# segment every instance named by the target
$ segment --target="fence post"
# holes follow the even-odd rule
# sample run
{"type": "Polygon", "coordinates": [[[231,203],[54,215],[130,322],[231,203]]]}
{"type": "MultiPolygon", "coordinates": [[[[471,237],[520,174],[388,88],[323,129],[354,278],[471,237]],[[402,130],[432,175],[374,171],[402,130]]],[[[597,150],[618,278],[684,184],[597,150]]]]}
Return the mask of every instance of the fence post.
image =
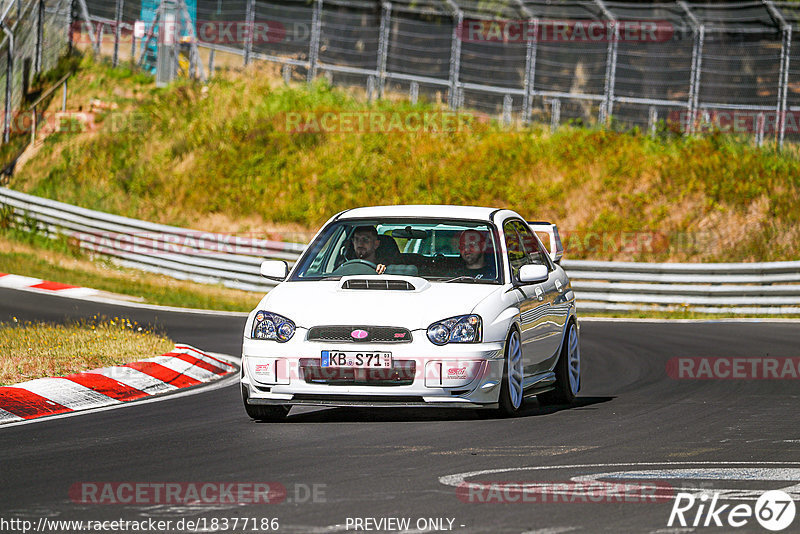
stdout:
{"type": "Polygon", "coordinates": [[[73,27],[74,21],[73,17],[75,0],[68,0],[67,26],[68,38],[68,52],[71,56],[74,46],[74,42],[73,27]]]}
{"type": "Polygon", "coordinates": [[[42,69],[42,58],[43,48],[44,30],[43,26],[44,20],[44,0],[39,0],[37,6],[37,32],[34,65],[34,72],[38,74],[42,69]]]}
{"type": "Polygon", "coordinates": [[[524,91],[523,104],[523,123],[528,125],[532,111],[532,101],[535,95],[534,83],[535,79],[535,73],[538,45],[539,19],[529,19],[527,24],[533,26],[532,39],[529,33],[528,40],[526,46],[526,62],[523,86],[524,91]]]}
{"type": "Polygon", "coordinates": [[[391,9],[392,7],[390,2],[383,2],[379,33],[378,54],[378,95],[379,99],[383,97],[386,79],[387,59],[388,55],[390,27],[391,21],[391,9]]]}
{"type": "Polygon", "coordinates": [[[503,101],[502,120],[504,127],[510,126],[512,121],[512,112],[513,100],[511,95],[506,94],[503,101]]]}
{"type": "Polygon", "coordinates": [[[650,106],[648,114],[648,129],[650,137],[655,137],[657,126],[658,118],[658,114],[656,106],[650,106]]]}
{"type": "Polygon", "coordinates": [[[618,22],[614,16],[607,8],[602,0],[595,0],[596,3],[614,29],[613,37],[608,44],[604,85],[604,98],[599,117],[601,124],[606,125],[610,122],[613,113],[615,82],[615,78],[617,62],[617,56],[619,36],[619,26],[618,22]]]}
{"type": "Polygon", "coordinates": [[[780,106],[780,124],[778,144],[779,148],[783,148],[786,126],[786,116],[789,111],[787,105],[788,83],[790,60],[790,51],[792,36],[792,28],[790,24],[785,29],[786,36],[785,41],[785,48],[783,72],[783,79],[781,84],[782,88],[782,96],[780,106]]]}
{"type": "Polygon", "coordinates": [[[551,132],[555,132],[558,128],[560,124],[560,99],[552,99],[551,102],[551,132]]]}
{"type": "MultiPolygon", "coordinates": [[[[88,33],[92,42],[92,46],[93,52],[96,56],[99,52],[100,43],[99,45],[93,31],[92,30],[91,20],[85,0],[77,0],[83,16],[85,24],[87,25],[88,33]]],[[[100,29],[102,30],[102,25],[100,25],[100,29]]]]}
{"type": "Polygon", "coordinates": [[[124,0],[117,0],[116,4],[114,36],[114,46],[112,63],[115,68],[118,64],[119,58],[119,49],[121,28],[123,12],[124,0]]]}
{"type": "Polygon", "coordinates": [[[704,27],[695,16],[686,2],[682,0],[677,2],[686,14],[692,29],[693,40],[692,57],[689,86],[689,94],[687,103],[688,115],[684,129],[685,133],[694,133],[697,111],[697,100],[700,64],[702,53],[704,34],[704,27]]]}
{"type": "Polygon", "coordinates": [[[247,66],[250,61],[252,52],[254,37],[253,33],[254,31],[255,5],[255,0],[248,0],[246,8],[246,20],[247,34],[245,42],[244,57],[244,65],[247,66]]]}
{"type": "Polygon", "coordinates": [[[210,78],[214,75],[214,71],[215,55],[216,49],[212,47],[210,50],[209,55],[208,74],[208,78],[210,78]]]}
{"type": "Polygon", "coordinates": [[[312,18],[312,32],[310,37],[309,64],[307,79],[308,83],[312,82],[316,76],[317,72],[319,46],[321,30],[321,15],[323,0],[316,0],[314,7],[312,18]]]}
{"type": "Polygon", "coordinates": [[[448,98],[450,109],[456,109],[459,105],[458,88],[460,73],[461,51],[461,35],[463,24],[463,13],[457,5],[452,0],[448,0],[448,4],[455,14],[454,23],[451,40],[451,47],[449,77],[449,85],[448,98]]]}
{"type": "Polygon", "coordinates": [[[410,101],[412,105],[416,105],[418,101],[419,91],[419,84],[415,81],[411,81],[409,89],[409,95],[410,101]]]}
{"type": "Polygon", "coordinates": [[[8,143],[10,139],[11,115],[11,100],[14,54],[14,35],[8,29],[4,23],[0,22],[0,26],[8,39],[6,75],[5,100],[3,126],[3,137],[4,143],[8,143]]]}

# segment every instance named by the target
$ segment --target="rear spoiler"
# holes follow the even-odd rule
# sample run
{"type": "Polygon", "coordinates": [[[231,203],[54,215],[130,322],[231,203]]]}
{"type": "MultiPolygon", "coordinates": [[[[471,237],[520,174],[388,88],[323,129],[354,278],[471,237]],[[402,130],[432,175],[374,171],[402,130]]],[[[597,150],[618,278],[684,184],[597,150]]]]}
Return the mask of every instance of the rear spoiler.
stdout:
{"type": "Polygon", "coordinates": [[[553,262],[559,263],[562,258],[564,250],[563,245],[558,230],[557,225],[549,222],[541,221],[528,221],[531,230],[538,234],[541,240],[543,234],[547,234],[548,240],[542,239],[542,240],[553,262]]]}

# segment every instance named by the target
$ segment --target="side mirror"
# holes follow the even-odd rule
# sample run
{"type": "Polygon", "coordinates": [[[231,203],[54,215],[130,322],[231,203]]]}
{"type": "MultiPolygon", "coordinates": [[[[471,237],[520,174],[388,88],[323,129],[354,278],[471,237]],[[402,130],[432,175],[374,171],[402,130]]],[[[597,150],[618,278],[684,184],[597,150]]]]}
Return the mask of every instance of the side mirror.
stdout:
{"type": "Polygon", "coordinates": [[[546,281],[548,278],[548,269],[546,265],[531,264],[521,266],[519,273],[519,278],[522,283],[538,283],[546,281]]]}
{"type": "Polygon", "coordinates": [[[261,263],[260,272],[261,276],[276,281],[283,281],[288,277],[289,269],[287,262],[282,260],[267,260],[261,263]]]}

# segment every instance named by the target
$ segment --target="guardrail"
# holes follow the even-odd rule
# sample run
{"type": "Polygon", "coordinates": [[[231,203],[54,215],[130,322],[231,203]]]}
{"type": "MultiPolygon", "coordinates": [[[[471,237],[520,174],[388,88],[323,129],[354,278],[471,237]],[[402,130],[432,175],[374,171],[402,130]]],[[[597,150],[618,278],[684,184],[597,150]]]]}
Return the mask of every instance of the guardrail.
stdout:
{"type": "MultiPolygon", "coordinates": [[[[217,283],[229,287],[251,291],[266,291],[276,284],[259,276],[259,265],[265,258],[286,260],[291,263],[297,260],[305,245],[191,230],[112,215],[22,193],[0,187],[0,205],[11,207],[15,221],[24,226],[39,225],[50,234],[66,236],[87,251],[108,256],[125,266],[204,283],[217,283]]],[[[769,315],[800,314],[800,261],[743,264],[731,263],[704,264],[613,262],[566,260],[560,262],[570,276],[580,311],[673,310],[687,309],[702,313],[759,314],[769,315]]]]}

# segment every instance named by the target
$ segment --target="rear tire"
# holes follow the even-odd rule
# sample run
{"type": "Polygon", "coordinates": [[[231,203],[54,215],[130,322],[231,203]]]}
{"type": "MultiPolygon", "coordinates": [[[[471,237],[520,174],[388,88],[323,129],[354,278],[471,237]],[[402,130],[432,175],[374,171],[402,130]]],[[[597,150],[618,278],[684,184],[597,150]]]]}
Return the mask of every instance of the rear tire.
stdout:
{"type": "Polygon", "coordinates": [[[506,417],[511,417],[517,414],[524,402],[523,391],[522,358],[520,335],[516,329],[513,329],[508,338],[506,343],[502,382],[499,394],[498,404],[499,406],[498,411],[499,415],[506,417]]]}
{"type": "Polygon", "coordinates": [[[580,387],[581,376],[579,339],[577,327],[574,321],[569,322],[555,370],[556,378],[555,389],[537,396],[540,403],[544,405],[557,404],[573,404],[580,387]]]}
{"type": "Polygon", "coordinates": [[[242,398],[246,413],[254,420],[264,422],[281,422],[286,418],[290,409],[289,405],[252,405],[247,402],[248,397],[246,388],[242,386],[242,398]]]}

